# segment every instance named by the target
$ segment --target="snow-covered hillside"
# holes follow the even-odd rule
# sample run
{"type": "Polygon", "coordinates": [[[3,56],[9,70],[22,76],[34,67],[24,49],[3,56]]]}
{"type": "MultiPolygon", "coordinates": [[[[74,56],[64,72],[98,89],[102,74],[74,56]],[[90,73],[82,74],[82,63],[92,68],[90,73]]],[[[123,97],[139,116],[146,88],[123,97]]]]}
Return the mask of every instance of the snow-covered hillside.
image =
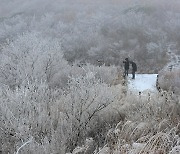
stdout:
{"type": "Polygon", "coordinates": [[[131,79],[131,75],[129,75],[128,80],[128,89],[131,91],[135,91],[142,92],[147,90],[152,92],[156,92],[157,91],[156,86],[156,84],[157,74],[136,74],[136,79],[131,79]]]}

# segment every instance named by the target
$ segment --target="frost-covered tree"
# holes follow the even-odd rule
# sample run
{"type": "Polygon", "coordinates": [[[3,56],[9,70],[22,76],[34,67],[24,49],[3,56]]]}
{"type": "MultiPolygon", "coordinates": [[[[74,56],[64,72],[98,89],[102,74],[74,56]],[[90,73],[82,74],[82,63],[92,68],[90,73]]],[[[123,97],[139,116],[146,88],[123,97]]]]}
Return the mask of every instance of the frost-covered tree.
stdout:
{"type": "Polygon", "coordinates": [[[44,38],[37,33],[35,32],[31,32],[33,33],[26,33],[20,36],[15,40],[11,42],[4,47],[3,47],[1,55],[1,83],[3,83],[11,87],[18,86],[22,84],[27,84],[28,81],[34,81],[36,80],[41,81],[46,81],[48,84],[56,86],[62,83],[56,80],[61,80],[61,77],[65,74],[65,70],[67,70],[68,66],[67,62],[63,58],[63,54],[62,52],[60,43],[58,41],[51,38],[44,38]]]}
{"type": "Polygon", "coordinates": [[[87,0],[84,2],[78,0],[74,2],[70,0],[66,2],[62,0],[56,0],[51,3],[49,1],[35,0],[30,2],[28,1],[17,0],[8,2],[2,1],[1,9],[0,32],[0,43],[6,42],[6,39],[15,40],[20,35],[25,32],[36,31],[43,37],[51,37],[55,38],[61,42],[63,53],[64,51],[64,56],[70,63],[77,60],[81,60],[98,65],[96,60],[102,60],[107,65],[122,65],[122,60],[126,57],[128,57],[138,61],[139,71],[144,72],[156,72],[163,68],[163,65],[167,63],[168,58],[166,54],[167,46],[173,43],[176,45],[174,51],[179,54],[178,45],[179,47],[179,22],[178,18],[180,15],[178,7],[179,7],[179,2],[175,1],[168,2],[164,0],[158,1],[149,1],[143,2],[133,1],[129,2],[121,1],[114,1],[110,2],[105,0],[100,0],[96,2],[91,2],[87,0]],[[154,43],[157,47],[149,52],[149,46],[154,43]],[[20,3],[25,5],[17,5],[20,3]],[[74,5],[69,5],[71,3],[74,5]]]}

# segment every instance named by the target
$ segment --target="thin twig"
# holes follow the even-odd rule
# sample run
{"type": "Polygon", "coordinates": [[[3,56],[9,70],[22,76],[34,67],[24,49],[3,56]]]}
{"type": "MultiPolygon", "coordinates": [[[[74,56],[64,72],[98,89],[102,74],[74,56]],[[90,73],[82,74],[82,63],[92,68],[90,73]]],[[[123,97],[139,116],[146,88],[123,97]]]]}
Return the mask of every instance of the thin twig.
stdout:
{"type": "Polygon", "coordinates": [[[17,154],[18,154],[21,149],[27,144],[31,142],[32,142],[32,137],[30,140],[26,142],[21,146],[19,147],[16,153],[17,154]]]}

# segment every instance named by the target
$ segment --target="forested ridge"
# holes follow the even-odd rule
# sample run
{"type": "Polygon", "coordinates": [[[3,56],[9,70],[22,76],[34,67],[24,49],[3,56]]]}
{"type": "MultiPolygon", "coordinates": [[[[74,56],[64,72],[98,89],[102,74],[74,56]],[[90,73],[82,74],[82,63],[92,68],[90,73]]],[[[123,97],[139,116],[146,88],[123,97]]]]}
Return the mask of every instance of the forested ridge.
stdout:
{"type": "Polygon", "coordinates": [[[119,153],[128,154],[163,153],[178,154],[180,150],[180,66],[180,2],[176,0],[146,0],[98,0],[94,1],[86,0],[55,0],[51,1],[45,0],[0,0],[0,154],[30,154],[62,154],[69,153],[102,154],[119,153]],[[158,85],[160,89],[156,93],[144,92],[142,96],[137,93],[131,93],[128,89],[128,81],[123,79],[124,66],[122,61],[127,57],[137,63],[138,74],[158,74],[158,85]]]}

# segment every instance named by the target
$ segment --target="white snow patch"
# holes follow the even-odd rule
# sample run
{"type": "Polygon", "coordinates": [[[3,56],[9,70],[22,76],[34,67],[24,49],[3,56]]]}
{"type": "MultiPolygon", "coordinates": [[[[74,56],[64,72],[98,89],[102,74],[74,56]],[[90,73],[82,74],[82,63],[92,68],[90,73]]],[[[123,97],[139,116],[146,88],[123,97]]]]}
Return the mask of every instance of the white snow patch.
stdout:
{"type": "Polygon", "coordinates": [[[147,91],[155,92],[157,91],[156,86],[157,74],[136,74],[136,75],[135,79],[131,79],[131,74],[128,78],[128,89],[131,91],[137,91],[141,92],[145,91],[149,90],[147,91]]]}

